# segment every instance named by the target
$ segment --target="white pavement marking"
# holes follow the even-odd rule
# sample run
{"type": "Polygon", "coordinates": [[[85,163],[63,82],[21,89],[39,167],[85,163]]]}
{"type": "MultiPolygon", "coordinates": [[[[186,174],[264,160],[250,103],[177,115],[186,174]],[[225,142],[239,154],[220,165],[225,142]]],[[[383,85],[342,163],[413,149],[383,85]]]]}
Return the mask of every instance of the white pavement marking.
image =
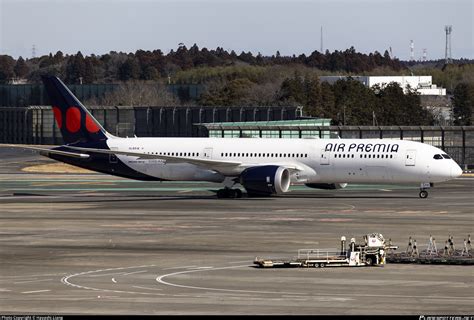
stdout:
{"type": "Polygon", "coordinates": [[[114,279],[116,278],[113,278],[111,279],[113,283],[117,283],[118,282],[114,279]]]}
{"type": "Polygon", "coordinates": [[[14,282],[14,284],[20,284],[27,283],[36,282],[49,281],[53,280],[52,277],[51,279],[47,279],[33,280],[29,280],[17,282],[14,282]]]}
{"type": "MultiPolygon", "coordinates": [[[[281,294],[284,296],[287,294],[294,295],[289,297],[295,298],[295,295],[306,295],[305,293],[287,292],[278,292],[274,291],[270,292],[264,291],[239,290],[201,287],[190,286],[175,284],[163,280],[164,278],[176,275],[196,272],[220,270],[244,267],[248,267],[248,265],[238,265],[240,266],[225,267],[209,269],[199,269],[177,272],[160,276],[156,278],[156,281],[163,284],[171,286],[191,289],[206,290],[212,291],[244,293],[262,293],[281,294]]],[[[357,294],[357,297],[376,297],[399,298],[432,299],[465,300],[474,303],[474,298],[467,297],[447,296],[418,296],[383,294],[357,294]]],[[[315,299],[321,299],[323,298],[343,301],[353,299],[350,294],[344,293],[331,293],[317,294],[313,293],[311,296],[315,299]]]]}
{"type": "Polygon", "coordinates": [[[9,292],[12,290],[0,288],[0,292],[9,292]]]}
{"type": "Polygon", "coordinates": [[[194,272],[211,271],[227,269],[232,269],[246,267],[250,267],[247,263],[246,265],[241,265],[228,267],[212,268],[190,270],[172,273],[163,275],[156,278],[156,281],[165,285],[184,288],[192,289],[213,291],[230,292],[250,293],[271,294],[300,294],[302,293],[287,292],[265,291],[242,290],[234,289],[225,289],[217,288],[201,287],[181,285],[171,283],[163,280],[164,278],[176,275],[190,273],[194,272]]]}
{"type": "Polygon", "coordinates": [[[31,291],[21,292],[24,294],[39,293],[44,292],[48,292],[52,290],[38,290],[36,291],[31,291]]]}
{"type": "Polygon", "coordinates": [[[162,289],[158,288],[153,288],[138,286],[131,286],[134,288],[142,289],[151,290],[162,291],[162,289]]]}
{"type": "Polygon", "coordinates": [[[165,294],[157,293],[140,292],[105,289],[89,287],[78,285],[70,282],[69,280],[74,277],[88,275],[94,273],[108,271],[118,270],[122,270],[138,268],[144,268],[155,267],[155,265],[145,265],[141,266],[124,267],[118,268],[112,268],[97,270],[88,271],[80,273],[70,275],[66,276],[61,279],[61,283],[75,288],[88,290],[97,291],[107,292],[122,293],[134,294],[143,295],[150,295],[165,296],[165,294]]]}

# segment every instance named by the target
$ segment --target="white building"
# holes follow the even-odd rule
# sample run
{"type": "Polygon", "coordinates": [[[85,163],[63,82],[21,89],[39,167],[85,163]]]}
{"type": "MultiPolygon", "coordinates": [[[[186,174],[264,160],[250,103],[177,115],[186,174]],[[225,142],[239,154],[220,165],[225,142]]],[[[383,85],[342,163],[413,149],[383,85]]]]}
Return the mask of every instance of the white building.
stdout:
{"type": "Polygon", "coordinates": [[[332,84],[339,80],[347,80],[349,77],[362,83],[366,86],[371,88],[376,85],[383,87],[390,83],[394,82],[398,83],[400,87],[404,89],[405,92],[407,92],[407,85],[411,88],[416,90],[420,95],[427,95],[446,96],[446,88],[439,88],[434,84],[432,84],[432,76],[350,76],[321,76],[320,79],[321,80],[332,84]]]}

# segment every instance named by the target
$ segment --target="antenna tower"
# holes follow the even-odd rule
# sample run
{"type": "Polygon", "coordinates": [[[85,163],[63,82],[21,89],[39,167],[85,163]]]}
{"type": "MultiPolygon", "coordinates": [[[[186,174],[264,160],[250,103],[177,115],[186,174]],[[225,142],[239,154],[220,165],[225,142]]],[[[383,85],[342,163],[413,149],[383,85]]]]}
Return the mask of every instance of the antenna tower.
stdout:
{"type": "Polygon", "coordinates": [[[452,62],[451,49],[451,38],[452,26],[450,25],[445,25],[446,40],[445,47],[445,63],[447,64],[452,62]]]}

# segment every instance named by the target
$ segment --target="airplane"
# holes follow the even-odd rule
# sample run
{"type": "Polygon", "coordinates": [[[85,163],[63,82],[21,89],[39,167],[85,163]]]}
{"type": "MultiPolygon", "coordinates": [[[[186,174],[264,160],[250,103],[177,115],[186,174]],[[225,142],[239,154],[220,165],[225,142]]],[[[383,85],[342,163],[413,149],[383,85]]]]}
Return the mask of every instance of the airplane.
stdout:
{"type": "Polygon", "coordinates": [[[323,189],[343,189],[348,183],[369,184],[418,184],[420,188],[419,198],[428,198],[428,189],[436,183],[446,181],[459,177],[463,171],[454,160],[442,150],[432,146],[414,141],[378,139],[329,139],[213,138],[167,138],[145,137],[124,138],[113,136],[100,124],[59,78],[52,76],[43,76],[42,79],[51,102],[55,119],[65,144],[51,149],[30,146],[25,148],[33,149],[52,159],[97,172],[144,181],[204,181],[221,183],[224,187],[216,192],[218,198],[241,198],[242,194],[239,185],[245,189],[249,197],[263,197],[282,194],[289,191],[290,184],[303,184],[310,188],[323,189]]]}

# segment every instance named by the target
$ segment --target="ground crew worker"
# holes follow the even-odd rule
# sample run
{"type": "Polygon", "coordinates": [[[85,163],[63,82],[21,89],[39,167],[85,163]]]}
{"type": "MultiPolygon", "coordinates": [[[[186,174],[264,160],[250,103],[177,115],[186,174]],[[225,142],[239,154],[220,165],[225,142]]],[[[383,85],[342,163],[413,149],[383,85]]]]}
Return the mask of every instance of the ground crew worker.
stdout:
{"type": "Polygon", "coordinates": [[[443,254],[445,255],[445,256],[449,254],[448,249],[448,241],[445,241],[445,245],[443,254]]]}
{"type": "Polygon", "coordinates": [[[413,251],[412,256],[414,255],[418,256],[419,254],[417,247],[417,243],[415,238],[413,245],[413,251]]]}
{"type": "Polygon", "coordinates": [[[467,240],[465,238],[464,241],[464,245],[461,255],[462,256],[463,256],[465,252],[468,256],[467,240]]]}
{"type": "Polygon", "coordinates": [[[450,239],[450,249],[452,254],[456,253],[455,252],[455,248],[453,238],[453,236],[451,236],[450,239]]]}
{"type": "Polygon", "coordinates": [[[411,254],[412,252],[412,238],[410,235],[409,240],[406,252],[407,254],[411,254]]]}
{"type": "Polygon", "coordinates": [[[427,252],[431,253],[431,252],[433,249],[433,238],[431,234],[430,235],[429,242],[427,250],[427,252]]]}
{"type": "Polygon", "coordinates": [[[433,251],[437,254],[438,254],[437,250],[436,241],[434,237],[433,240],[433,250],[431,251],[433,251]]]}

